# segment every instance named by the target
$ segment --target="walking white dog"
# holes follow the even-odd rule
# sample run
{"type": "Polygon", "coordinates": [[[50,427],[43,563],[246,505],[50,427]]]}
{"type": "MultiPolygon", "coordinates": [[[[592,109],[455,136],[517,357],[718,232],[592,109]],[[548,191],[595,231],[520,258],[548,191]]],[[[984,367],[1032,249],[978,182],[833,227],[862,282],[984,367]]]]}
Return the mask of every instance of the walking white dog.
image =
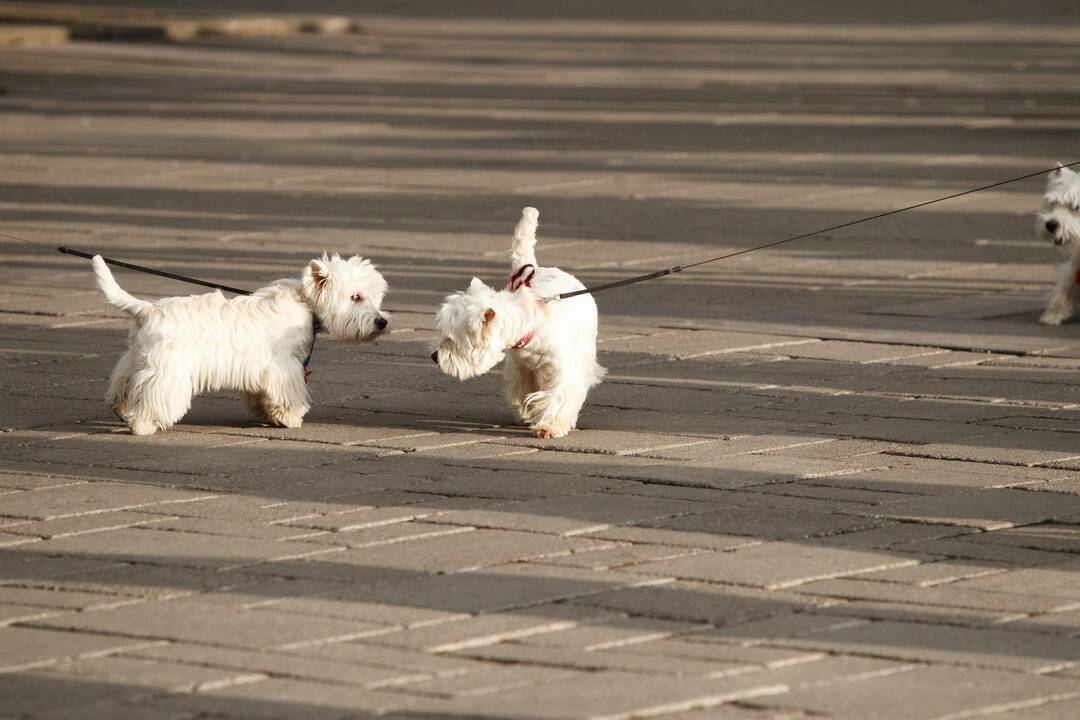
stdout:
{"type": "Polygon", "coordinates": [[[1039,319],[1042,324],[1058,325],[1067,320],[1073,315],[1080,300],[1080,215],[1080,175],[1067,167],[1060,166],[1049,175],[1040,211],[1035,224],[1035,235],[1039,239],[1053,243],[1058,253],[1057,280],[1049,296],[1047,307],[1039,319]]]}
{"type": "Polygon", "coordinates": [[[249,410],[272,425],[297,428],[310,408],[306,367],[317,334],[321,331],[340,341],[359,342],[370,340],[385,332],[389,321],[379,309],[388,284],[368,260],[355,256],[347,259],[326,254],[309,262],[300,280],[281,279],[246,296],[227,299],[220,292],[148,301],[135,298],[120,287],[100,255],[92,259],[98,284],[108,302],[134,317],[135,325],[128,338],[128,349],[113,370],[106,396],[107,402],[135,435],[147,435],[170,428],[186,414],[196,393],[226,390],[240,391],[249,410]]]}
{"type": "Polygon", "coordinates": [[[591,294],[549,304],[541,303],[542,298],[585,288],[575,277],[555,267],[537,267],[535,253],[538,210],[526,206],[516,228],[511,249],[511,277],[507,287],[498,292],[474,277],[468,289],[447,297],[436,318],[436,325],[443,338],[431,357],[445,373],[463,380],[486,373],[509,354],[504,371],[505,394],[512,406],[538,437],[549,438],[562,437],[574,429],[589,389],[601,381],[606,371],[596,362],[597,309],[591,294]]]}

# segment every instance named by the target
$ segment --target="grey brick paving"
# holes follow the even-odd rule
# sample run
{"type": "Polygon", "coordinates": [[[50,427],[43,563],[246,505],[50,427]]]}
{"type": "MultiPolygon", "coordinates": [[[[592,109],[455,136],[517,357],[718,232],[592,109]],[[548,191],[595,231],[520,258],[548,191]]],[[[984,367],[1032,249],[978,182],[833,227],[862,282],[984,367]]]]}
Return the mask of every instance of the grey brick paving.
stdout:
{"type": "MultiPolygon", "coordinates": [[[[376,11],[327,0],[316,11],[354,19],[363,32],[249,38],[225,34],[176,41],[7,45],[0,53],[0,232],[82,248],[248,288],[290,274],[324,248],[373,256],[389,279],[393,334],[363,348],[319,341],[311,390],[315,405],[301,429],[264,428],[227,394],[201,398],[174,431],[148,439],[129,436],[100,399],[129,324],[101,300],[86,262],[0,238],[0,720],[158,718],[639,718],[1076,718],[1080,699],[1080,343],[1074,322],[1052,329],[1036,324],[1053,257],[1029,237],[1041,178],[596,296],[601,312],[600,361],[610,369],[569,438],[538,441],[518,426],[500,396],[497,372],[462,384],[438,374],[427,359],[437,302],[474,276],[501,283],[509,230],[524,204],[542,210],[540,257],[594,284],[738,249],[1076,159],[1080,23],[1063,3],[728,3],[560,2],[525,6],[480,0],[379,4],[376,11]]],[[[210,27],[239,3],[131,0],[124,11],[163,27],[185,13],[210,27]]],[[[190,292],[190,287],[124,271],[123,286],[149,298],[190,292]]],[[[74,0],[65,11],[112,22],[94,0],[74,0]]]]}

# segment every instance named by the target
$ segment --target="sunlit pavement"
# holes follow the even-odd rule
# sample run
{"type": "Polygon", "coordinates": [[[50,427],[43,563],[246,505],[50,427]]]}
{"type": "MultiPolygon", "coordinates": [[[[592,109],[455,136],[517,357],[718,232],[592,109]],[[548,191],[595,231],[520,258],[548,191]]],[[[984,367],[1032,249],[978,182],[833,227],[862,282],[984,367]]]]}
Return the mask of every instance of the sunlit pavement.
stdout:
{"type": "MultiPolygon", "coordinates": [[[[515,420],[500,395],[500,372],[459,384],[429,362],[435,307],[475,275],[496,286],[506,281],[510,233],[524,205],[541,209],[540,258],[594,284],[681,264],[1080,159],[1080,25],[1051,4],[945,3],[938,18],[844,3],[817,20],[798,2],[785,11],[672,9],[613,2],[512,18],[482,3],[449,3],[445,15],[358,16],[358,35],[199,39],[171,44],[79,42],[0,53],[0,231],[248,288],[291,275],[324,249],[371,256],[389,280],[393,334],[369,346],[318,341],[312,366],[313,409],[300,430],[262,427],[229,395],[201,398],[176,429],[152,438],[131,437],[101,399],[131,322],[104,304],[86,261],[0,238],[0,719],[19,718],[521,718],[961,718],[975,715],[1027,720],[1080,717],[1080,336],[1075,325],[1037,325],[1054,254],[1030,237],[1043,182],[1039,178],[600,295],[600,362],[610,370],[568,439],[535,440],[515,420]]],[[[192,286],[118,270],[120,284],[143,298],[197,292],[192,286]]]]}

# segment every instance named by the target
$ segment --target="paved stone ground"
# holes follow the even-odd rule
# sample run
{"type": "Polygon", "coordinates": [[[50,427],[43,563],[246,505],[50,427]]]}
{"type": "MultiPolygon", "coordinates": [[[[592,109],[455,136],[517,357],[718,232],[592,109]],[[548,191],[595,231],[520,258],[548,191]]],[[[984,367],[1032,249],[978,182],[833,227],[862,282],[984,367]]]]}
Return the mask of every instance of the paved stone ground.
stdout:
{"type": "MultiPolygon", "coordinates": [[[[461,384],[438,374],[426,358],[436,303],[474,274],[501,283],[509,234],[523,205],[542,209],[541,257],[596,283],[785,236],[1078,158],[1080,27],[1054,3],[954,3],[932,10],[953,25],[866,3],[839,3],[816,21],[801,2],[780,13],[737,4],[709,19],[698,2],[663,22],[651,4],[581,4],[572,19],[500,17],[484,3],[447,5],[448,20],[408,14],[361,17],[361,36],[209,40],[173,45],[77,43],[1,54],[2,231],[246,286],[291,274],[324,247],[374,256],[391,280],[395,334],[371,347],[317,346],[312,391],[317,404],[299,431],[254,425],[233,397],[203,397],[176,430],[148,440],[127,435],[100,399],[129,324],[102,303],[87,263],[5,240],[0,268],[0,718],[453,718],[960,718],[979,715],[1038,720],[1080,716],[1080,341],[1075,324],[1049,329],[1035,323],[1052,256],[1028,237],[1040,179],[600,296],[605,383],[592,394],[579,431],[563,441],[532,440],[499,400],[496,375],[461,384]]],[[[123,272],[120,282],[143,296],[186,293],[190,287],[123,272]]]]}

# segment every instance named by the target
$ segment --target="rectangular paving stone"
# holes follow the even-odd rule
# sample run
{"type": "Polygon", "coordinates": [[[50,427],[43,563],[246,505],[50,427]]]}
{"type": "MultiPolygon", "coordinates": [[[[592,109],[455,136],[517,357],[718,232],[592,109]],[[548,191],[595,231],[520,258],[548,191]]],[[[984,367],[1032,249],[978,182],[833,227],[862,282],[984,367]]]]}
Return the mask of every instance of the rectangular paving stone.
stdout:
{"type": "Polygon", "coordinates": [[[665,579],[625,572],[599,573],[576,568],[522,563],[514,563],[481,571],[433,575],[412,575],[400,580],[358,588],[349,598],[374,603],[426,608],[451,613],[469,613],[492,612],[521,608],[574,598],[586,597],[626,587],[655,584],[665,579]]]}
{"type": "Polygon", "coordinates": [[[191,568],[172,565],[157,565],[117,563],[95,565],[87,571],[47,582],[26,580],[22,584],[40,589],[100,595],[104,602],[117,603],[138,599],[162,599],[186,596],[219,588],[235,586],[250,582],[254,579],[238,571],[220,572],[213,568],[191,568]]]}
{"type": "Polygon", "coordinates": [[[401,677],[413,677],[419,674],[432,677],[454,677],[476,669],[476,661],[450,654],[431,654],[418,651],[385,646],[346,641],[344,642],[299,646],[282,653],[298,659],[299,667],[303,667],[303,661],[308,658],[317,658],[327,662],[340,664],[343,672],[350,664],[394,670],[401,677]]]}
{"type": "Polygon", "coordinates": [[[496,644],[462,650],[452,655],[499,665],[508,664],[524,667],[544,667],[558,669],[568,668],[586,672],[600,672],[613,671],[639,674],[644,677],[687,677],[710,678],[736,674],[750,670],[752,666],[715,659],[665,656],[657,654],[621,652],[613,650],[584,651],[578,648],[532,644],[521,642],[509,641],[496,644]]]}
{"type": "Polygon", "coordinates": [[[296,614],[254,610],[249,611],[184,599],[153,601],[106,611],[59,616],[36,621],[39,626],[60,630],[71,630],[146,639],[182,641],[239,648],[272,648],[290,644],[350,638],[384,630],[385,626],[327,618],[301,616],[296,614]]]}
{"type": "Polygon", "coordinates": [[[407,689],[410,694],[414,693],[450,699],[469,696],[491,695],[513,690],[518,688],[566,680],[581,676],[581,673],[565,669],[558,669],[524,665],[486,665],[479,670],[449,677],[421,681],[409,684],[407,689]]]}
{"type": "Polygon", "coordinates": [[[320,557],[320,561],[337,566],[355,565],[373,567],[385,567],[408,572],[461,572],[516,561],[565,555],[578,551],[605,546],[605,541],[563,538],[535,533],[479,529],[472,531],[370,548],[353,548],[320,557]]]}
{"type": "Polygon", "coordinates": [[[66,659],[96,656],[147,645],[145,640],[123,637],[110,637],[82,632],[70,632],[42,627],[10,627],[0,627],[0,647],[4,648],[0,656],[0,670],[7,672],[51,665],[66,659]]]}
{"type": "Polygon", "coordinates": [[[649,586],[619,589],[574,600],[578,604],[604,608],[652,618],[708,623],[717,626],[731,625],[804,611],[818,605],[832,603],[818,598],[779,591],[765,591],[734,586],[678,581],[649,586]]]}
{"type": "Polygon", "coordinates": [[[439,654],[495,644],[506,640],[526,638],[572,628],[611,617],[610,611],[570,604],[549,604],[525,609],[480,615],[417,628],[385,633],[366,639],[364,643],[439,654]]]}
{"type": "Polygon", "coordinates": [[[639,563],[657,561],[692,554],[695,550],[688,548],[675,548],[662,545],[638,544],[626,544],[612,547],[577,552],[569,556],[533,561],[536,563],[598,571],[604,571],[617,568],[628,569],[639,563]]]}
{"type": "Polygon", "coordinates": [[[691,658],[713,662],[730,663],[734,666],[732,670],[743,671],[749,668],[768,669],[783,667],[803,663],[812,663],[825,658],[823,654],[794,651],[777,648],[744,646],[713,642],[693,642],[693,634],[685,636],[623,645],[612,649],[617,653],[658,656],[673,658],[691,658]]]}
{"type": "Polygon", "coordinates": [[[430,520],[431,522],[572,536],[603,530],[613,525],[621,525],[700,512],[703,508],[702,504],[671,499],[640,497],[613,494],[587,493],[562,498],[526,501],[506,505],[490,510],[452,512],[430,520]]]}
{"type": "MultiPolygon", "coordinates": [[[[198,665],[175,662],[160,656],[152,660],[127,656],[111,655],[102,657],[66,661],[49,668],[49,672],[62,676],[71,676],[113,685],[144,687],[172,691],[191,691],[201,687],[223,683],[252,676],[252,672],[244,669],[231,669],[213,668],[204,663],[198,665]]],[[[142,648],[131,652],[150,652],[157,648],[142,648]]]]}
{"type": "MultiPolygon", "coordinates": [[[[259,608],[272,610],[276,612],[344,619],[368,623],[391,625],[406,627],[437,623],[463,617],[462,613],[390,602],[371,602],[363,599],[370,590],[369,586],[340,583],[297,580],[273,583],[267,586],[257,586],[255,590],[241,588],[248,593],[242,606],[248,609],[259,608]]],[[[225,590],[231,599],[238,593],[234,590],[225,590]]]]}
{"type": "Polygon", "coordinates": [[[905,358],[939,354],[941,350],[933,348],[875,343],[864,343],[835,340],[825,340],[825,341],[784,348],[783,353],[791,357],[817,359],[861,363],[879,363],[899,360],[905,358]]]}
{"type": "MultiPolygon", "coordinates": [[[[897,552],[1005,562],[1023,565],[1041,565],[1058,563],[1070,560],[1071,556],[1067,553],[1018,547],[984,541],[982,537],[993,533],[974,532],[953,537],[905,542],[894,545],[890,548],[897,552]]],[[[936,526],[940,527],[959,527],[957,526],[936,526]]]]}
{"type": "Polygon", "coordinates": [[[256,651],[180,643],[171,643],[126,652],[122,657],[140,659],[150,666],[160,663],[181,664],[187,667],[204,667],[250,674],[259,673],[280,677],[349,684],[364,687],[374,687],[427,678],[431,673],[401,669],[392,669],[337,660],[333,661],[276,652],[256,651]]]}
{"type": "Polygon", "coordinates": [[[1016,569],[990,576],[965,579],[957,583],[957,588],[1014,594],[1027,594],[1037,591],[1040,595],[1067,598],[1080,602],[1080,585],[1077,581],[1077,574],[1080,570],[1080,559],[1073,561],[1045,567],[1016,569]]]}
{"type": "Polygon", "coordinates": [[[812,482],[822,485],[859,488],[892,492],[928,495],[946,494],[970,489],[993,488],[1020,486],[1059,479],[1065,471],[1042,468],[1026,468],[1017,466],[909,457],[888,457],[888,467],[864,473],[855,473],[815,478],[812,482]]]}
{"type": "Polygon", "coordinates": [[[587,626],[556,631],[522,639],[517,641],[524,644],[552,647],[577,648],[586,652],[601,650],[610,650],[627,646],[643,644],[655,647],[657,641],[675,636],[696,632],[710,627],[706,624],[681,622],[648,618],[624,617],[620,616],[607,620],[591,621],[587,626]]]}
{"type": "Polygon", "coordinates": [[[814,611],[823,615],[868,621],[892,621],[977,628],[997,625],[1022,616],[997,610],[980,610],[944,605],[930,605],[910,603],[902,601],[897,602],[865,600],[853,600],[814,611]]]}
{"type": "Polygon", "coordinates": [[[351,548],[373,547],[411,541],[438,537],[473,531],[475,528],[464,526],[438,525],[419,521],[406,521],[374,525],[364,525],[360,527],[329,531],[316,530],[312,528],[294,528],[293,532],[300,533],[297,539],[307,543],[322,544],[351,548]]]}
{"type": "Polygon", "coordinates": [[[713,706],[737,700],[747,700],[780,693],[787,689],[786,685],[772,684],[765,674],[752,673],[717,679],[654,677],[631,673],[599,672],[541,685],[510,689],[494,697],[490,695],[462,699],[461,705],[463,712],[486,716],[502,713],[539,718],[578,718],[583,717],[612,718],[655,715],[679,710],[713,706]]]}
{"type": "Polygon", "coordinates": [[[915,566],[880,571],[861,575],[862,579],[884,582],[892,582],[915,585],[921,587],[930,587],[948,584],[962,580],[1000,574],[1016,567],[1012,565],[984,561],[946,560],[922,563],[915,566]]]}
{"type": "Polygon", "coordinates": [[[354,686],[285,678],[269,678],[252,682],[233,684],[195,694],[171,695],[144,704],[155,712],[186,712],[192,715],[204,714],[273,719],[300,715],[315,720],[340,718],[352,714],[367,715],[409,706],[409,699],[405,696],[354,686]]]}
{"type": "Polygon", "coordinates": [[[31,621],[37,618],[46,617],[64,612],[63,610],[50,609],[39,607],[6,603],[0,602],[0,626],[5,626],[27,621],[31,621]]]}
{"type": "Polygon", "coordinates": [[[807,584],[799,588],[798,592],[846,599],[909,603],[914,605],[963,608],[998,611],[1002,613],[1040,613],[1058,609],[1067,604],[1066,600],[1053,594],[1037,592],[1042,588],[1028,588],[1023,592],[1000,592],[984,591],[970,587],[965,581],[946,585],[925,587],[876,582],[872,581],[873,573],[857,578],[837,578],[807,584]]]}
{"type": "MultiPolygon", "coordinates": [[[[647,521],[641,525],[661,530],[707,535],[718,534],[722,536],[739,535],[758,541],[806,538],[867,529],[877,524],[875,520],[831,512],[824,512],[796,503],[788,503],[785,508],[779,498],[755,497],[747,498],[737,503],[734,496],[730,505],[719,509],[710,508],[697,514],[665,520],[647,521]]],[[[812,501],[805,502],[809,506],[812,501]]]]}
{"type": "Polygon", "coordinates": [[[1025,466],[1045,465],[1080,458],[1080,452],[1075,443],[1075,437],[1068,433],[1062,433],[1007,430],[988,433],[967,438],[961,443],[944,443],[930,444],[904,453],[919,457],[970,461],[1025,466]]]}
{"type": "Polygon", "coordinates": [[[335,552],[336,548],[286,541],[273,542],[236,537],[224,542],[218,536],[145,529],[118,529],[105,532],[47,540],[24,547],[36,554],[91,554],[98,558],[202,568],[226,569],[273,561],[318,555],[335,552]]]}
{"type": "Polygon", "coordinates": [[[140,485],[102,482],[94,482],[72,486],[54,487],[6,496],[1,511],[6,516],[42,520],[100,512],[109,510],[114,511],[191,502],[209,498],[211,494],[140,485]]]}
{"type": "Polygon", "coordinates": [[[817,344],[817,340],[790,336],[699,330],[695,331],[673,331],[652,334],[644,337],[631,337],[605,342],[603,348],[608,351],[636,352],[684,359],[688,358],[749,351],[774,350],[785,353],[793,347],[811,344],[817,344]]]}
{"type": "Polygon", "coordinates": [[[1014,489],[986,489],[960,494],[906,499],[876,508],[859,509],[852,512],[877,517],[907,521],[976,527],[986,530],[994,530],[1054,520],[1069,521],[1080,518],[1080,498],[1071,498],[1014,489]]]}
{"type": "MultiPolygon", "coordinates": [[[[135,701],[149,694],[145,687],[130,685],[113,685],[92,679],[38,669],[26,672],[10,672],[0,674],[0,692],[4,699],[4,713],[13,718],[34,717],[45,717],[62,719],[105,718],[123,720],[134,717],[147,717],[147,709],[143,708],[134,716],[126,713],[120,702],[135,701]]],[[[181,720],[178,714],[166,713],[160,716],[169,720],[181,720]]]]}
{"type": "MultiPolygon", "coordinates": [[[[676,553],[677,549],[690,550],[699,549],[730,550],[764,542],[751,536],[743,535],[726,535],[714,533],[674,530],[663,528],[629,526],[608,528],[588,533],[587,536],[609,541],[634,543],[636,547],[650,547],[669,548],[672,554],[686,554],[682,552],[676,553]]],[[[616,548],[612,550],[598,550],[593,552],[613,552],[616,548]]]]}
{"type": "Polygon", "coordinates": [[[732,552],[702,554],[634,566],[635,571],[646,574],[655,573],[680,579],[729,583],[773,590],[798,586],[812,581],[916,564],[918,560],[881,552],[835,548],[824,544],[805,544],[773,542],[738,549],[732,552]]]}
{"type": "Polygon", "coordinates": [[[3,528],[5,532],[30,538],[39,538],[46,539],[133,527],[156,525],[160,526],[173,516],[164,514],[158,515],[142,512],[121,510],[79,515],[39,521],[29,521],[3,528]]]}
{"type": "Polygon", "coordinates": [[[1076,664],[1080,639],[981,628],[977,629],[890,621],[879,621],[837,630],[801,640],[784,640],[785,646],[972,667],[993,668],[1041,674],[1076,664]]]}
{"type": "Polygon", "coordinates": [[[980,542],[1016,547],[1037,549],[1061,552],[1080,552],[1080,525],[1053,523],[1042,523],[986,533],[979,535],[980,542]]]}
{"type": "Polygon", "coordinates": [[[627,433],[621,430],[591,429],[583,428],[562,438],[548,440],[526,437],[493,441],[497,443],[506,443],[532,448],[542,448],[559,452],[569,452],[619,456],[626,455],[642,455],[646,452],[685,447],[708,442],[709,438],[704,429],[700,435],[688,434],[684,435],[649,432],[627,433]]]}
{"type": "Polygon", "coordinates": [[[34,588],[7,586],[0,586],[0,601],[44,608],[52,608],[70,610],[88,610],[120,603],[131,602],[126,598],[119,598],[115,595],[98,593],[65,591],[54,587],[44,588],[34,588]]]}
{"type": "Polygon", "coordinates": [[[423,496],[417,495],[416,500],[408,499],[404,502],[378,507],[364,507],[353,510],[325,515],[314,515],[289,521],[285,524],[294,528],[339,533],[349,533],[399,523],[403,523],[432,518],[461,509],[485,508],[491,506],[497,506],[505,501],[485,499],[463,498],[445,498],[431,502],[420,502],[423,496]]]}
{"type": "MultiPolygon", "coordinates": [[[[773,698],[763,698],[759,704],[769,707],[779,707],[832,716],[851,717],[871,717],[888,707],[890,716],[900,719],[934,717],[965,717],[970,713],[978,716],[983,711],[992,715],[997,710],[1005,711],[1010,706],[1047,699],[1071,692],[1065,680],[981,669],[934,666],[930,667],[909,667],[897,672],[854,677],[844,685],[842,693],[834,686],[801,689],[773,698]],[[912,702],[912,692],[918,692],[918,702],[912,702]]],[[[1005,716],[1013,717],[1013,711],[1006,711],[1005,716]]]]}
{"type": "Polygon", "coordinates": [[[724,457],[750,454],[767,453],[773,450],[778,450],[831,443],[833,438],[823,438],[819,436],[801,435],[749,435],[741,437],[727,438],[689,446],[646,451],[638,454],[644,457],[685,461],[711,461],[724,457]]]}

